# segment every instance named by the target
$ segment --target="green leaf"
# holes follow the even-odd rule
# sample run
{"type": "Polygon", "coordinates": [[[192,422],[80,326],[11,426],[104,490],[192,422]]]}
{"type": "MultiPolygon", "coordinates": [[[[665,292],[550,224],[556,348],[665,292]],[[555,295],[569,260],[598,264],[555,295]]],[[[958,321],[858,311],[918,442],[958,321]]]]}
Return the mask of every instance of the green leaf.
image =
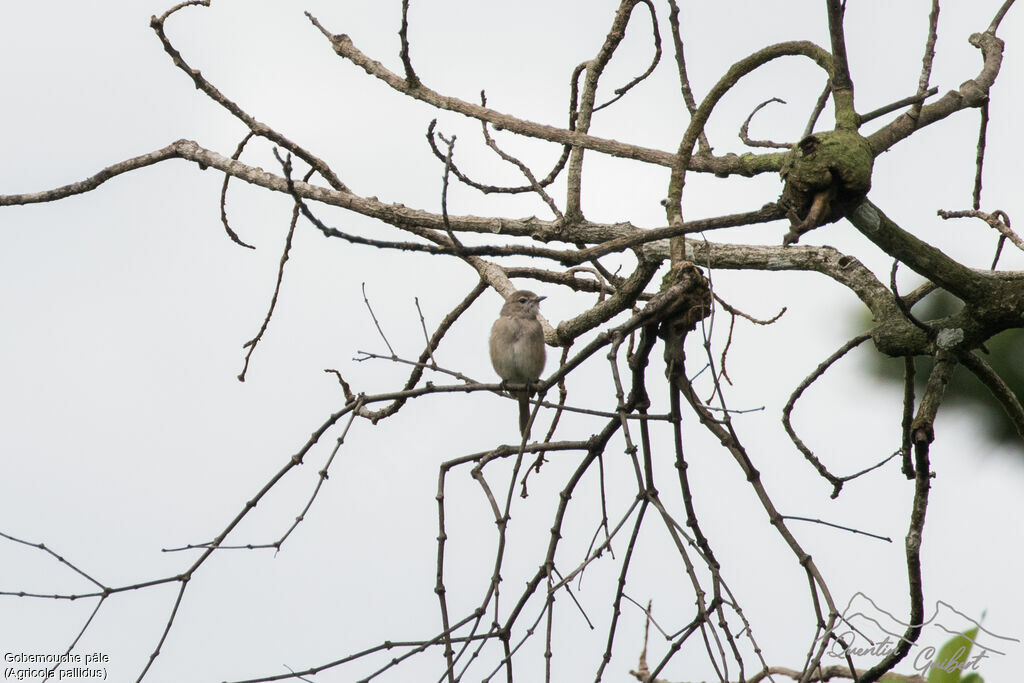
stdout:
{"type": "Polygon", "coordinates": [[[927,683],[963,683],[961,667],[963,663],[968,660],[973,641],[977,634],[979,628],[975,627],[963,633],[953,637],[941,647],[932,662],[934,667],[930,669],[927,678],[927,683]]]}
{"type": "Polygon", "coordinates": [[[960,683],[984,683],[982,678],[977,672],[972,672],[961,679],[960,683]]]}

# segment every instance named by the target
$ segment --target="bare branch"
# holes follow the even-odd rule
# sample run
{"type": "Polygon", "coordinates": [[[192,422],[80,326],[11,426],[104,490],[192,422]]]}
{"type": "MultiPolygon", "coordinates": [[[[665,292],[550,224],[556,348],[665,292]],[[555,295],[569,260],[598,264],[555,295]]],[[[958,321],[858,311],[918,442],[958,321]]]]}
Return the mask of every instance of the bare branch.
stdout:
{"type": "MultiPolygon", "coordinates": [[[[312,15],[307,14],[312,22],[330,41],[335,52],[373,76],[385,82],[396,91],[427,103],[436,108],[455,112],[490,123],[497,129],[558,143],[572,145],[614,156],[667,167],[672,167],[677,159],[674,153],[642,147],[521,119],[449,96],[442,95],[422,84],[416,88],[410,88],[404,78],[390,71],[358,50],[346,34],[330,34],[312,15]]],[[[777,171],[781,165],[782,154],[768,154],[754,157],[695,157],[690,165],[693,171],[728,175],[734,173],[745,175],[777,171]]]]}
{"type": "Polygon", "coordinates": [[[920,274],[967,301],[971,301],[987,295],[989,291],[981,275],[962,265],[939,250],[903,230],[866,199],[849,214],[848,218],[858,229],[884,251],[920,274]]]}
{"type": "Polygon", "coordinates": [[[183,141],[178,141],[158,150],[131,158],[114,164],[83,180],[46,191],[31,193],[4,195],[0,195],[0,206],[22,205],[55,201],[71,196],[88,192],[98,187],[110,179],[124,173],[149,166],[170,159],[181,158],[179,144],[183,141]]]}
{"type": "Polygon", "coordinates": [[[859,116],[860,123],[862,124],[909,105],[921,105],[925,100],[938,92],[938,87],[932,87],[922,93],[910,96],[889,104],[867,113],[859,116]]]}
{"type": "MultiPolygon", "coordinates": [[[[226,173],[224,179],[221,190],[220,201],[220,207],[221,221],[224,228],[230,239],[241,246],[251,249],[256,248],[251,245],[242,241],[229,224],[226,207],[226,201],[228,185],[232,176],[226,173]]],[[[243,138],[238,145],[231,159],[237,161],[240,157],[245,147],[255,134],[250,130],[243,138]]]]}
{"type": "Polygon", "coordinates": [[[858,120],[854,106],[854,86],[849,70],[844,29],[845,0],[826,0],[828,12],[828,21],[833,61],[830,79],[837,129],[857,129],[858,120]]]}
{"type": "MultiPolygon", "coordinates": [[[[493,150],[503,160],[516,166],[528,181],[530,189],[540,197],[549,208],[557,219],[564,219],[563,214],[554,201],[546,192],[530,170],[522,161],[500,149],[489,133],[486,120],[481,122],[483,135],[487,146],[493,150]]],[[[451,162],[451,145],[446,160],[446,175],[451,162]]],[[[481,105],[486,105],[486,94],[481,90],[481,105]]]]}
{"type": "MultiPolygon", "coordinates": [[[[937,215],[944,219],[969,217],[978,218],[1000,233],[1000,242],[1008,240],[1024,252],[1024,240],[1012,230],[1009,216],[1001,209],[990,213],[976,209],[971,210],[950,211],[942,210],[937,211],[937,215]]],[[[994,270],[996,263],[994,262],[991,268],[994,270]]]]}
{"type": "Polygon", "coordinates": [[[957,360],[973,373],[992,394],[1003,408],[1019,435],[1024,438],[1024,408],[1013,390],[992,368],[985,360],[972,351],[960,355],[957,360]]]}
{"type": "Polygon", "coordinates": [[[838,497],[844,483],[849,478],[833,475],[803,442],[797,435],[791,424],[791,414],[796,402],[805,390],[827,371],[831,366],[851,350],[871,337],[867,334],[862,334],[848,341],[815,368],[798,386],[791,395],[782,412],[782,423],[792,442],[823,478],[833,485],[832,499],[838,497]]]}
{"type": "MultiPolygon", "coordinates": [[[[805,521],[831,527],[852,533],[862,535],[892,543],[891,537],[875,534],[854,528],[818,519],[792,515],[783,515],[783,518],[801,521],[805,521]]],[[[897,454],[893,454],[890,459],[897,454]]]]}
{"type": "Polygon", "coordinates": [[[940,8],[939,0],[932,0],[932,6],[928,21],[928,31],[922,63],[921,73],[919,79],[917,95],[922,99],[914,104],[909,114],[915,118],[919,116],[925,94],[929,91],[930,79],[935,52],[935,45],[937,37],[937,31],[940,8]]]}
{"type": "MultiPolygon", "coordinates": [[[[669,16],[670,27],[673,41],[681,92],[686,107],[692,117],[696,111],[697,107],[691,87],[686,67],[684,44],[682,39],[679,18],[680,11],[676,0],[669,0],[670,11],[669,16]]],[[[711,156],[711,147],[703,129],[698,136],[698,147],[700,156],[711,156]]]]}
{"type": "Polygon", "coordinates": [[[765,141],[753,140],[749,138],[749,125],[756,113],[769,104],[774,103],[778,103],[787,104],[784,100],[774,97],[761,103],[750,113],[741,126],[739,134],[740,139],[747,145],[753,147],[764,147],[788,149],[793,145],[790,143],[781,143],[770,141],[765,141]]]}
{"type": "Polygon", "coordinates": [[[198,89],[245,124],[251,132],[267,139],[290,152],[307,163],[336,190],[347,191],[349,190],[325,162],[267,125],[257,120],[224,95],[211,83],[204,78],[199,70],[188,65],[180,53],[168,39],[164,30],[164,24],[169,16],[185,6],[193,4],[209,6],[209,1],[193,3],[184,3],[173,8],[160,17],[152,17],[150,25],[156,33],[173,64],[190,77],[198,89]]]}
{"type": "MultiPolygon", "coordinates": [[[[515,194],[534,191],[532,184],[528,185],[509,187],[505,187],[485,184],[475,181],[463,173],[452,159],[451,164],[451,171],[461,182],[486,194],[496,193],[515,194]]],[[[571,146],[565,144],[561,155],[548,175],[536,183],[542,187],[546,187],[552,183],[562,171],[569,157],[571,146]]],[[[434,130],[438,119],[433,119],[429,125],[426,136],[431,150],[438,159],[443,162],[447,162],[447,155],[441,152],[434,140],[434,130]]]]}
{"type": "Polygon", "coordinates": [[[903,298],[899,293],[896,280],[896,276],[898,269],[899,261],[894,259],[890,274],[890,288],[894,296],[894,300],[904,317],[916,327],[923,331],[929,339],[934,339],[936,332],[933,328],[920,321],[911,311],[909,306],[905,303],[903,298]]]}
{"type": "Polygon", "coordinates": [[[394,350],[383,331],[370,303],[366,291],[365,281],[361,286],[364,303],[379,334],[391,354],[391,358],[397,358],[397,355],[394,350]]]}
{"type": "Polygon", "coordinates": [[[819,118],[828,102],[831,92],[831,81],[825,83],[826,84],[815,103],[806,125],[801,139],[810,136],[813,132],[819,118]]]}
{"type": "MultiPolygon", "coordinates": [[[[293,209],[279,265],[274,291],[265,317],[257,334],[242,346],[247,349],[242,370],[236,378],[244,383],[251,357],[266,331],[277,304],[283,280],[285,266],[289,258],[294,233],[300,212],[300,207],[298,201],[293,209]]],[[[291,184],[291,159],[290,154],[286,160],[282,160],[278,157],[287,179],[291,184]]],[[[314,171],[310,169],[302,180],[308,181],[314,171]]],[[[226,190],[227,179],[231,176],[226,175],[224,189],[226,190]]]]}
{"type": "Polygon", "coordinates": [[[402,0],[402,19],[399,34],[401,44],[400,55],[405,71],[407,81],[410,87],[415,88],[419,86],[420,81],[413,68],[410,55],[408,36],[408,18],[409,0],[402,0]]]}
{"type": "MultiPolygon", "coordinates": [[[[681,206],[682,194],[686,173],[690,167],[697,138],[704,128],[714,108],[723,96],[745,75],[775,59],[786,56],[802,55],[811,59],[831,74],[831,56],[816,45],[806,40],[781,43],[764,48],[734,64],[711,90],[693,115],[680,143],[672,170],[665,202],[667,221],[670,226],[678,225],[683,220],[681,206]]],[[[683,259],[683,240],[675,239],[670,249],[670,260],[674,265],[683,259]]]]}
{"type": "Polygon", "coordinates": [[[997,31],[1000,24],[1005,15],[1015,2],[1015,0],[1006,0],[997,12],[992,21],[987,29],[987,33],[993,34],[997,31]]]}
{"type": "Polygon", "coordinates": [[[915,475],[912,454],[913,447],[911,429],[914,415],[916,368],[913,356],[906,356],[904,360],[904,390],[903,411],[901,427],[902,439],[901,447],[902,461],[902,471],[907,479],[913,479],[915,475]]]}
{"type": "Polygon", "coordinates": [[[980,209],[981,201],[982,183],[985,153],[987,141],[987,133],[989,118],[989,111],[988,102],[986,101],[980,105],[980,117],[976,156],[976,170],[974,186],[972,195],[973,199],[973,208],[976,210],[980,209]]]}
{"type": "Polygon", "coordinates": [[[905,543],[910,597],[910,613],[905,631],[892,651],[857,680],[863,683],[875,683],[905,657],[920,635],[924,621],[924,607],[920,552],[931,478],[929,458],[929,445],[934,437],[933,423],[945,389],[956,363],[950,354],[940,350],[935,357],[935,363],[911,430],[914,447],[915,489],[909,528],[905,543]]]}
{"type": "MultiPolygon", "coordinates": [[[[585,67],[583,88],[575,120],[576,130],[584,134],[588,133],[594,111],[597,90],[600,77],[624,37],[632,11],[639,0],[621,0],[610,28],[596,57],[588,61],[585,67]]],[[[584,150],[582,146],[574,145],[570,154],[567,183],[566,215],[573,221],[583,217],[581,203],[581,178],[584,150]]]]}
{"type": "Polygon", "coordinates": [[[628,92],[648,78],[652,74],[659,63],[662,55],[661,38],[655,9],[652,0],[638,0],[639,3],[643,4],[648,8],[652,24],[652,41],[654,52],[651,62],[644,72],[632,79],[628,84],[615,89],[615,97],[593,108],[593,113],[610,106],[625,96],[628,92]]]}
{"type": "Polygon", "coordinates": [[[887,150],[919,129],[943,119],[965,108],[981,106],[987,99],[989,91],[999,73],[1004,46],[1004,42],[990,33],[977,33],[972,35],[969,42],[981,51],[984,61],[982,69],[976,77],[963,83],[957,90],[951,90],[936,102],[922,107],[918,115],[914,117],[906,112],[887,125],[866,137],[875,156],[887,150]]]}

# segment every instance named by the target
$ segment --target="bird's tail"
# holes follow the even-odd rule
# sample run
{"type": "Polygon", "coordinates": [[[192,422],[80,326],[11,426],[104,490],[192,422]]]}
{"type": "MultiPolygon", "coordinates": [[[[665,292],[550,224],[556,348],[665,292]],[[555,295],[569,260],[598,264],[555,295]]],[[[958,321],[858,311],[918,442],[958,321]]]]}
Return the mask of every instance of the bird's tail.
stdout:
{"type": "Polygon", "coordinates": [[[519,425],[521,436],[526,436],[531,410],[529,400],[529,390],[524,390],[518,393],[519,407],[519,425]]]}

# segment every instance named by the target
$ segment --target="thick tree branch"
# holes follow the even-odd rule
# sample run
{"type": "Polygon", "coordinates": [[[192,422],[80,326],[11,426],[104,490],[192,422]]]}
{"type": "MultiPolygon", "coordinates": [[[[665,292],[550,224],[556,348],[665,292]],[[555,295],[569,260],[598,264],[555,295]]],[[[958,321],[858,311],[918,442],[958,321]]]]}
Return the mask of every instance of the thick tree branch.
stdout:
{"type": "Polygon", "coordinates": [[[869,200],[865,200],[848,215],[848,219],[857,229],[886,253],[904,263],[916,272],[966,301],[976,301],[992,294],[992,280],[965,266],[936,248],[902,229],[869,200]]]}

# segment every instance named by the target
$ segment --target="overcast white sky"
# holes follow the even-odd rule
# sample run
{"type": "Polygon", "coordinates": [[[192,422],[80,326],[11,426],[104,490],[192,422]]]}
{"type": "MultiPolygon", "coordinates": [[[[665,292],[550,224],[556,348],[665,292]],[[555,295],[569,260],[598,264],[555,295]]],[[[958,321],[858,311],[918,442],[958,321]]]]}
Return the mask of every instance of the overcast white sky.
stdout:
{"type": "MultiPolygon", "coordinates": [[[[233,227],[255,252],[229,242],[217,218],[221,175],[175,160],[116,178],[93,192],[52,204],[0,209],[0,532],[48,546],[109,586],[129,584],[179,573],[195,556],[161,551],[214,536],[345,399],[326,368],[338,368],[358,392],[377,393],[398,388],[407,371],[382,361],[354,362],[357,350],[386,351],[361,302],[363,282],[397,354],[415,358],[423,344],[414,296],[432,327],[474,284],[477,276],[462,264],[344,245],[300,223],[277,311],[243,384],[235,379],[269,302],[291,209],[291,200],[232,183],[228,206],[233,227]]],[[[193,578],[167,642],[146,681],[237,680],[321,664],[385,641],[428,639],[440,629],[434,582],[438,464],[516,438],[512,402],[488,395],[421,399],[379,426],[356,422],[315,505],[280,553],[224,551],[193,578]]],[[[438,212],[441,172],[423,140],[428,121],[457,136],[459,163],[496,183],[520,181],[480,143],[477,123],[406,100],[335,56],[303,11],[397,71],[400,0],[214,1],[212,8],[189,8],[168,21],[168,33],[188,61],[246,110],[327,160],[354,192],[438,212]]],[[[5,4],[0,13],[0,69],[5,87],[0,146],[0,194],[39,191],[81,179],[110,164],[186,137],[228,156],[246,130],[174,68],[147,23],[171,5],[147,0],[5,4]]],[[[784,436],[778,417],[790,391],[827,355],[858,331],[859,304],[851,294],[818,274],[713,273],[716,288],[729,302],[760,318],[790,307],[780,322],[766,329],[739,323],[729,361],[731,406],[766,409],[737,418],[737,427],[783,513],[823,518],[894,538],[892,545],[811,525],[792,527],[824,571],[839,604],[862,592],[900,618],[907,614],[903,544],[912,489],[892,467],[851,484],[837,502],[784,436]]],[[[431,88],[474,102],[485,88],[491,107],[540,122],[565,125],[569,73],[600,46],[617,2],[412,0],[411,33],[416,71],[431,88]]],[[[927,613],[941,600],[1001,636],[1024,639],[1023,464],[987,439],[975,414],[947,410],[938,420],[934,480],[923,551],[927,613]]],[[[730,459],[687,418],[687,444],[698,512],[770,665],[799,667],[811,633],[805,580],[730,459]]],[[[872,198],[891,218],[974,267],[987,266],[996,239],[981,223],[939,221],[934,210],[969,208],[978,114],[971,110],[923,132],[876,160],[872,198]]],[[[836,472],[853,472],[875,462],[898,446],[899,391],[869,376],[867,347],[850,355],[796,409],[794,424],[836,472]]],[[[737,58],[779,40],[808,39],[827,46],[823,2],[682,2],[689,66],[698,98],[737,58]]],[[[915,92],[930,2],[850,1],[847,31],[859,110],[870,110],[915,92]]],[[[816,68],[791,58],[758,71],[725,99],[708,130],[716,152],[743,151],[735,132],[754,105],[775,95],[789,102],[762,110],[751,129],[753,137],[795,140],[824,81],[816,68]]],[[[176,588],[161,586],[108,599],[75,651],[107,654],[108,681],[135,680],[166,625],[176,588]]],[[[462,468],[449,481],[447,582],[453,614],[471,610],[487,583],[493,555],[494,524],[479,488],[462,468]]],[[[992,108],[983,207],[1018,212],[1021,16],[1015,7],[998,32],[1008,45],[992,108]]],[[[583,208],[592,220],[661,227],[668,171],[588,154],[583,208]]],[[[684,125],[664,11],[666,55],[656,76],[594,122],[596,134],[673,151],[684,125]]],[[[567,598],[559,596],[553,663],[556,681],[592,677],[604,647],[616,561],[593,566],[577,595],[597,629],[592,631],[567,598]]],[[[558,492],[577,461],[575,455],[548,464],[513,510],[502,609],[540,562],[558,492]]],[[[0,652],[62,653],[82,627],[95,603],[0,597],[0,652]]],[[[692,603],[667,536],[653,525],[641,537],[627,592],[641,603],[652,597],[663,626],[674,631],[691,619],[692,603]]],[[[263,543],[278,537],[300,511],[339,432],[333,431],[231,536],[228,543],[263,543]]],[[[981,59],[966,38],[986,28],[1000,1],[944,5],[933,82],[943,92],[976,75],[981,59]]],[[[92,585],[39,551],[0,540],[0,591],[86,592],[92,585]]],[[[683,205],[688,218],[750,210],[778,197],[778,177],[726,181],[690,176],[683,205]]],[[[484,382],[494,379],[483,344],[501,297],[488,291],[452,331],[437,360],[484,382]]],[[[551,217],[536,199],[487,196],[455,185],[448,199],[452,213],[551,217]]],[[[605,94],[647,66],[650,25],[640,9],[620,54],[608,69],[605,94]]],[[[594,481],[582,487],[559,558],[569,568],[584,552],[599,514],[594,481]]],[[[890,261],[845,222],[808,234],[801,243],[833,245],[887,276],[890,261]]],[[[627,604],[607,680],[627,681],[642,642],[642,614],[627,604]]],[[[609,509],[620,515],[635,496],[631,471],[617,441],[608,451],[609,509]]],[[[1024,664],[1024,646],[1002,640],[980,673],[990,682],[1016,680],[1024,664]]],[[[580,405],[611,406],[604,357],[590,362],[572,394],[580,405]]],[[[711,680],[715,674],[693,648],[662,673],[669,680],[711,680]]],[[[593,301],[537,285],[553,324],[593,301]]],[[[336,210],[322,210],[324,220],[349,230],[394,240],[398,232],[336,210]]],[[[560,151],[545,143],[501,140],[543,173],[560,151]]],[[[777,223],[710,237],[777,245],[785,227],[777,223]]],[[[439,652],[383,676],[396,681],[441,675],[439,652]]],[[[661,490],[675,492],[668,431],[657,431],[661,490]]],[[[523,680],[540,680],[543,642],[537,638],[517,665],[523,680]]],[[[327,672],[315,680],[357,680],[394,654],[327,672]]],[[[563,438],[587,437],[599,422],[568,419],[563,438]]],[[[269,147],[256,145],[242,160],[273,170],[269,147]]],[[[501,657],[489,649],[469,678],[484,677],[501,657]]],[[[1024,270],[1024,258],[1008,249],[1002,266],[1024,270]]],[[[946,635],[932,629],[921,643],[938,647],[946,635]]],[[[904,271],[900,285],[908,292],[920,279],[904,271]]]]}

